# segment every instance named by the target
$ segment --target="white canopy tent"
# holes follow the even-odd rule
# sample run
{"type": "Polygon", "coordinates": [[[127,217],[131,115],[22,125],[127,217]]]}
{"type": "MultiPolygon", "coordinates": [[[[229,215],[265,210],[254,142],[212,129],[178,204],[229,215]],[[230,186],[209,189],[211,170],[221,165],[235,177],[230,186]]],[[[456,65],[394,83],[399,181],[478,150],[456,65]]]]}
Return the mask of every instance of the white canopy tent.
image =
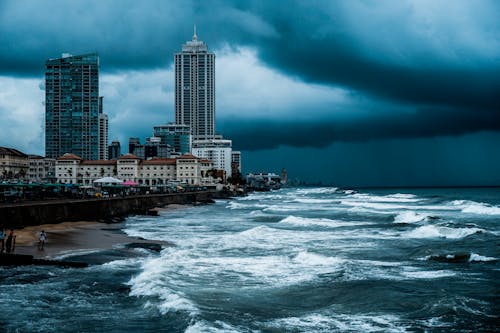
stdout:
{"type": "Polygon", "coordinates": [[[121,184],[123,181],[119,179],[112,177],[104,177],[99,179],[98,179],[93,182],[93,183],[104,184],[121,184]]]}

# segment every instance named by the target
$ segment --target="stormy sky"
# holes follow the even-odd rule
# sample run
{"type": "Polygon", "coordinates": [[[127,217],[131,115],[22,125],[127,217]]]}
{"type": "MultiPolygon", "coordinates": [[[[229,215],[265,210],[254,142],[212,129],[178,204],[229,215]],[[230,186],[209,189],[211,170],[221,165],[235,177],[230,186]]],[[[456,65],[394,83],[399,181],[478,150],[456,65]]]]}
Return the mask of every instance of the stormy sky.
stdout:
{"type": "Polygon", "coordinates": [[[45,59],[58,57],[64,52],[75,54],[98,52],[101,64],[100,91],[104,98],[104,108],[110,119],[110,140],[119,139],[125,149],[128,137],[151,137],[152,126],[173,120],[173,56],[192,35],[194,22],[199,36],[216,55],[216,131],[233,140],[234,148],[243,151],[243,171],[278,171],[286,167],[291,178],[350,186],[500,185],[500,21],[500,1],[426,1],[206,1],[0,1],[0,145],[18,148],[26,152],[44,154],[44,105],[43,79],[45,59]]]}

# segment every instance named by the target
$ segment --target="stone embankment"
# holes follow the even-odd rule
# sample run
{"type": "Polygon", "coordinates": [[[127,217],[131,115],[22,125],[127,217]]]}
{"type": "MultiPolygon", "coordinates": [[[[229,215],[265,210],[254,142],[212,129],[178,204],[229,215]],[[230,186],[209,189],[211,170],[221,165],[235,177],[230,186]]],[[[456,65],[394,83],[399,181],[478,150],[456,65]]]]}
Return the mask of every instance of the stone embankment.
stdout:
{"type": "Polygon", "coordinates": [[[15,229],[33,225],[38,225],[63,222],[68,221],[96,221],[109,219],[124,216],[130,214],[147,214],[152,208],[165,206],[169,204],[182,204],[211,203],[213,193],[208,191],[193,192],[166,194],[156,194],[126,197],[73,200],[42,201],[10,204],[6,205],[0,205],[0,227],[11,228],[15,229]]]}

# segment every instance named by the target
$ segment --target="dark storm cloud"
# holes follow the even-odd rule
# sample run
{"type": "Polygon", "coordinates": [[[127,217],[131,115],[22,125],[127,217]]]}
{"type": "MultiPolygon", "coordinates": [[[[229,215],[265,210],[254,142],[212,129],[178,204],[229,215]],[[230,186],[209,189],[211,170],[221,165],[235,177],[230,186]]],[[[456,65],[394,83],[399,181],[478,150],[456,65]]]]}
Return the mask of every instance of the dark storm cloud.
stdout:
{"type": "MultiPolygon", "coordinates": [[[[0,2],[0,75],[41,76],[45,59],[58,56],[62,52],[78,53],[99,51],[103,71],[168,67],[181,44],[191,36],[192,23],[197,22],[200,39],[206,41],[212,50],[227,44],[232,47],[247,46],[255,49],[260,60],[280,72],[303,81],[342,88],[373,100],[390,102],[396,111],[391,113],[381,111],[369,116],[347,120],[320,116],[306,123],[280,120],[247,120],[246,125],[218,117],[219,130],[239,144],[253,150],[281,144],[313,146],[326,145],[335,140],[367,140],[372,138],[432,136],[442,134],[458,134],[483,130],[500,130],[500,10],[500,4],[495,1],[376,1],[266,1],[181,1],[177,2],[155,1],[6,1],[0,2]],[[259,130],[260,138],[254,139],[255,130],[259,130]],[[414,113],[396,110],[412,108],[414,113]]],[[[291,107],[289,120],[304,110],[291,107]]],[[[326,108],[320,101],[311,107],[326,108]]]]}
{"type": "Polygon", "coordinates": [[[270,121],[266,119],[254,120],[234,119],[222,121],[220,128],[224,135],[233,139],[235,146],[243,150],[258,150],[264,147],[271,149],[281,146],[285,146],[322,148],[328,146],[333,142],[361,142],[378,139],[432,137],[446,135],[460,135],[475,131],[479,128],[486,130],[497,130],[500,126],[500,118],[495,111],[479,113],[473,110],[450,108],[426,108],[411,112],[402,113],[395,115],[390,113],[368,116],[354,121],[340,118],[325,119],[321,122],[315,122],[289,119],[283,119],[279,121],[270,121]]]}

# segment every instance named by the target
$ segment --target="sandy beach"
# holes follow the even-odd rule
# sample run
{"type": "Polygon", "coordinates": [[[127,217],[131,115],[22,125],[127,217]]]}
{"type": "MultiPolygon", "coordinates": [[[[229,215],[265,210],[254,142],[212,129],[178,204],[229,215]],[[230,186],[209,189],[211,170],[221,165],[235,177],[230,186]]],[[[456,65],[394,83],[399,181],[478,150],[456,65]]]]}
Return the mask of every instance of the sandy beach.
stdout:
{"type": "Polygon", "coordinates": [[[56,224],[48,224],[37,226],[30,226],[19,230],[15,230],[16,242],[15,253],[32,255],[36,258],[48,258],[57,256],[72,251],[86,250],[109,249],[120,244],[124,244],[138,241],[138,239],[133,237],[129,237],[120,230],[124,223],[114,223],[110,224],[106,223],[81,221],[82,222],[68,222],[56,224]],[[38,250],[38,236],[41,230],[45,231],[47,235],[47,239],[43,250],[38,250]]]}

